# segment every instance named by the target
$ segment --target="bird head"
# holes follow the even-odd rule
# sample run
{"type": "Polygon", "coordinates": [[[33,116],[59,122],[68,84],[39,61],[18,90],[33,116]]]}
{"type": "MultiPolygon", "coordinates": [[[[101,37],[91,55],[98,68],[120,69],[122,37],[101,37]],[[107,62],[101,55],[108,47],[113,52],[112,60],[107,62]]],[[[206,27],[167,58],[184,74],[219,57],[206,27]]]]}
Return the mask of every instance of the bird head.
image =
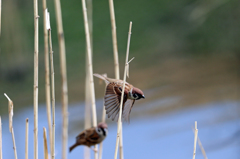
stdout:
{"type": "Polygon", "coordinates": [[[145,97],[142,91],[139,89],[135,87],[134,87],[132,91],[132,94],[135,100],[140,100],[138,99],[144,98],[145,100],[145,97]]]}
{"type": "Polygon", "coordinates": [[[97,127],[96,129],[97,133],[101,136],[105,136],[106,138],[108,131],[108,127],[106,123],[102,122],[100,122],[97,127]]]}

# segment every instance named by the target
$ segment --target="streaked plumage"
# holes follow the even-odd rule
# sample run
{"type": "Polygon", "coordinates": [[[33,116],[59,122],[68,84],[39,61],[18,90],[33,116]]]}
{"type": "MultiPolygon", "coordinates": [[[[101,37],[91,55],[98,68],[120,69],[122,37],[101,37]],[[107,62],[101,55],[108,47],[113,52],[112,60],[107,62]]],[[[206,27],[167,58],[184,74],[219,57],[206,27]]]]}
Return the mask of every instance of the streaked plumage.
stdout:
{"type": "Polygon", "coordinates": [[[90,147],[97,144],[101,143],[105,138],[106,137],[108,132],[107,125],[106,123],[100,122],[97,127],[93,127],[85,130],[80,133],[76,138],[76,143],[69,148],[70,152],[76,147],[80,145],[84,145],[90,147]]]}
{"type": "MultiPolygon", "coordinates": [[[[123,85],[123,81],[106,77],[98,74],[95,74],[93,75],[105,81],[106,85],[106,90],[104,98],[104,103],[106,111],[107,115],[108,113],[108,118],[110,118],[115,121],[117,121],[118,120],[120,108],[121,96],[123,85]]],[[[138,100],[145,97],[142,91],[141,90],[126,82],[125,85],[124,95],[123,102],[123,113],[122,115],[124,120],[129,122],[130,120],[130,113],[133,106],[135,102],[135,100],[138,100]]]]}

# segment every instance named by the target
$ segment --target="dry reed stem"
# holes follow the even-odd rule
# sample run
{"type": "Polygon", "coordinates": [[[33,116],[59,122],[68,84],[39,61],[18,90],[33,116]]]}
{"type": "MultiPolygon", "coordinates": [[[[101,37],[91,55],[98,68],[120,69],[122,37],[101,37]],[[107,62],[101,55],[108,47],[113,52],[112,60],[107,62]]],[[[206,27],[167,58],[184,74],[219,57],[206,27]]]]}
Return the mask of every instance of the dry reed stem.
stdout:
{"type": "Polygon", "coordinates": [[[5,96],[8,100],[9,116],[9,125],[10,133],[12,134],[13,146],[14,151],[15,159],[17,159],[17,152],[15,142],[14,134],[12,120],[13,122],[13,104],[12,100],[8,97],[6,93],[4,93],[5,96]]]}
{"type": "Polygon", "coordinates": [[[115,78],[118,79],[119,79],[120,75],[119,71],[119,67],[118,52],[117,40],[116,25],[115,17],[114,6],[113,0],[109,0],[110,15],[111,19],[112,34],[113,48],[114,57],[115,71],[115,78]]]}
{"type": "MultiPolygon", "coordinates": [[[[97,125],[97,119],[96,110],[95,95],[94,86],[93,77],[92,60],[91,61],[92,57],[91,43],[90,39],[89,28],[87,14],[86,4],[85,0],[82,0],[82,5],[84,20],[85,33],[87,46],[88,58],[89,70],[90,84],[91,98],[92,110],[93,126],[96,127],[97,125]]],[[[98,154],[96,150],[94,154],[95,158],[96,159],[98,158],[98,154]]],[[[97,150],[97,145],[95,145],[95,149],[97,150]]]]}
{"type": "Polygon", "coordinates": [[[43,132],[44,146],[44,159],[48,159],[48,150],[47,141],[46,128],[43,128],[43,132]]]}
{"type": "Polygon", "coordinates": [[[28,120],[29,120],[27,117],[26,122],[25,135],[25,159],[28,159],[28,137],[29,128],[29,124],[28,120]]]}
{"type": "MultiPolygon", "coordinates": [[[[111,21],[112,34],[113,48],[114,57],[115,73],[115,78],[118,79],[120,78],[119,64],[118,55],[117,37],[116,28],[115,13],[114,8],[114,4],[113,0],[109,0],[110,15],[111,21]]],[[[120,148],[119,146],[120,154],[119,152],[120,156],[120,159],[123,159],[123,143],[122,134],[122,130],[121,128],[120,139],[120,148]]]]}
{"type": "Polygon", "coordinates": [[[48,122],[49,135],[50,149],[52,153],[51,147],[52,149],[52,142],[51,137],[52,139],[51,131],[52,133],[51,124],[51,106],[50,83],[50,78],[49,63],[49,59],[48,42],[48,38],[47,21],[47,16],[48,12],[47,11],[47,7],[46,0],[43,0],[43,18],[44,26],[43,24],[44,32],[44,47],[45,65],[45,83],[46,101],[46,106],[48,122]]]}
{"type": "MultiPolygon", "coordinates": [[[[90,85],[88,69],[88,61],[86,56],[86,71],[85,88],[85,126],[84,124],[85,129],[90,128],[91,126],[91,100],[90,85]]],[[[85,146],[84,147],[84,159],[90,159],[91,155],[91,149],[89,147],[85,146]]]]}
{"type": "Polygon", "coordinates": [[[193,159],[195,159],[196,153],[196,147],[198,134],[197,123],[197,121],[195,121],[195,125],[194,138],[194,146],[193,155],[193,159]]]}
{"type": "Polygon", "coordinates": [[[15,142],[14,131],[13,127],[12,126],[11,135],[12,133],[13,146],[15,159],[17,159],[17,151],[15,142]]]}
{"type": "MultiPolygon", "coordinates": [[[[86,71],[85,88],[85,127],[84,125],[85,129],[92,127],[91,126],[91,98],[90,85],[90,81],[88,65],[88,60],[87,43],[86,45],[86,71]]],[[[92,0],[87,0],[86,3],[88,9],[87,10],[88,19],[89,25],[90,38],[91,44],[91,50],[93,46],[92,31],[92,0]]],[[[84,158],[86,159],[90,159],[91,157],[91,150],[90,148],[85,146],[84,149],[84,158]]]]}
{"type": "MultiPolygon", "coordinates": [[[[117,137],[116,141],[115,154],[114,159],[118,158],[117,157],[118,148],[120,135],[121,134],[122,124],[122,107],[123,101],[124,91],[122,91],[121,98],[120,106],[119,117],[118,122],[117,137]]],[[[130,45],[131,31],[132,27],[132,23],[131,21],[129,27],[128,40],[126,54],[126,59],[124,72],[123,81],[123,89],[121,90],[125,90],[126,77],[127,71],[128,61],[129,51],[130,45]]]]}
{"type": "MultiPolygon", "coordinates": [[[[56,16],[58,35],[59,44],[60,56],[61,76],[62,80],[62,99],[63,123],[62,142],[62,159],[67,159],[67,150],[68,132],[68,96],[67,77],[66,59],[65,46],[65,42],[63,29],[62,18],[61,7],[60,0],[55,0],[55,6],[56,16]]],[[[51,158],[54,159],[54,156],[51,158]]]]}
{"type": "Polygon", "coordinates": [[[33,98],[34,104],[34,159],[38,159],[38,54],[39,48],[38,43],[39,45],[39,40],[38,29],[39,31],[38,21],[39,17],[38,12],[38,0],[34,0],[34,100],[33,98]]]}
{"type": "MultiPolygon", "coordinates": [[[[99,146],[99,159],[102,159],[103,147],[103,142],[101,142],[99,146]]],[[[106,112],[104,104],[103,105],[102,118],[102,122],[105,122],[106,118],[106,112]]]]}
{"type": "Polygon", "coordinates": [[[5,96],[8,100],[8,106],[9,120],[9,131],[11,132],[13,125],[12,127],[13,117],[13,104],[12,100],[8,97],[6,93],[4,93],[5,96]]]}
{"type": "MultiPolygon", "coordinates": [[[[197,137],[197,141],[202,153],[204,157],[204,159],[208,159],[205,151],[202,145],[201,141],[199,137],[197,137]]],[[[192,127],[193,133],[195,133],[195,129],[193,128],[192,127]]]]}
{"type": "Polygon", "coordinates": [[[198,141],[197,141],[202,153],[204,157],[204,159],[208,159],[205,151],[199,138],[198,136],[198,141]]]}
{"type": "Polygon", "coordinates": [[[0,159],[2,159],[2,128],[1,115],[0,118],[0,159]]]}
{"type": "MultiPolygon", "coordinates": [[[[49,33],[49,39],[50,55],[51,71],[51,90],[52,94],[51,92],[52,108],[52,135],[51,133],[52,137],[51,136],[52,141],[51,144],[52,142],[51,148],[52,152],[52,156],[55,156],[55,88],[54,71],[54,66],[53,57],[52,42],[51,33],[51,29],[48,29],[49,33]]],[[[49,25],[50,23],[50,15],[49,17],[49,25]]]]}

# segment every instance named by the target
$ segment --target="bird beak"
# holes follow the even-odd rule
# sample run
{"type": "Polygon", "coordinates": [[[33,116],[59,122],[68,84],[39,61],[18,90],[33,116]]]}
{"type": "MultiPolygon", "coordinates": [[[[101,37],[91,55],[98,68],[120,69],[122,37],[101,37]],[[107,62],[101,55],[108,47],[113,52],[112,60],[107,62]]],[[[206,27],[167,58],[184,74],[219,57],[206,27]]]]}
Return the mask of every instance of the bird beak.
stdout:
{"type": "Polygon", "coordinates": [[[145,99],[145,96],[143,94],[142,97],[143,98],[145,99]]]}

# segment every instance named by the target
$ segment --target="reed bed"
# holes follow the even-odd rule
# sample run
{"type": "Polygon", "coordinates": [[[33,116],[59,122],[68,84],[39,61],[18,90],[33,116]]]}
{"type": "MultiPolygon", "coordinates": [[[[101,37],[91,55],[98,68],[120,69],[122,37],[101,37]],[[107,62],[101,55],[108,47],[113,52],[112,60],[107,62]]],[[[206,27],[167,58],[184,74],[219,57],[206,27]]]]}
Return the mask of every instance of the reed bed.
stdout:
{"type": "MultiPolygon", "coordinates": [[[[46,106],[48,121],[49,140],[51,159],[55,159],[55,89],[54,70],[54,66],[52,42],[50,22],[50,17],[47,9],[46,0],[43,0],[44,39],[45,71],[45,84],[46,106]]],[[[85,92],[86,96],[85,101],[86,101],[85,118],[85,128],[89,128],[91,125],[95,127],[97,126],[97,116],[95,99],[94,80],[93,81],[92,54],[93,47],[92,40],[92,1],[88,0],[88,13],[87,10],[86,1],[82,0],[82,4],[86,42],[86,79],[85,92]],[[92,119],[89,117],[92,116],[92,119]]],[[[62,115],[63,119],[62,136],[62,159],[67,159],[68,126],[68,97],[67,76],[65,43],[62,20],[60,0],[55,0],[55,6],[57,25],[59,45],[62,85],[61,89],[62,91],[62,115]]],[[[38,66],[39,68],[38,60],[39,44],[38,25],[38,1],[34,0],[34,91],[33,97],[34,113],[34,159],[38,159],[38,66]]],[[[118,55],[116,25],[113,0],[109,0],[110,15],[111,21],[114,62],[115,78],[118,79],[120,78],[118,55]]],[[[117,159],[118,151],[119,148],[119,158],[124,159],[123,151],[122,122],[122,111],[124,91],[122,91],[120,104],[120,108],[118,122],[114,159],[117,159]]],[[[13,101],[5,94],[4,94],[8,100],[9,118],[9,130],[12,136],[14,153],[15,159],[17,159],[17,151],[14,134],[13,123],[13,101]]],[[[129,54],[131,34],[132,26],[132,22],[130,22],[129,28],[124,71],[123,80],[123,90],[125,89],[126,77],[129,76],[129,64],[134,58],[129,61],[129,54]]],[[[205,159],[207,159],[206,153],[198,136],[197,121],[195,121],[194,140],[193,159],[195,159],[196,153],[196,144],[198,143],[205,159]]],[[[47,129],[43,127],[44,159],[48,159],[49,157],[47,137],[47,129]]],[[[25,137],[25,159],[28,159],[28,148],[29,126],[29,120],[26,118],[25,137]]],[[[102,159],[103,147],[101,142],[99,149],[99,154],[95,150],[94,157],[96,159],[102,159]]],[[[2,126],[1,115],[0,118],[0,159],[2,159],[2,126]]],[[[90,149],[85,146],[84,157],[86,159],[90,159],[90,149]]],[[[102,118],[102,122],[105,122],[106,118],[106,112],[103,105],[102,118]]],[[[1,0],[0,1],[0,36],[1,34],[1,0]]],[[[96,144],[94,149],[98,150],[98,146],[96,144]]]]}

